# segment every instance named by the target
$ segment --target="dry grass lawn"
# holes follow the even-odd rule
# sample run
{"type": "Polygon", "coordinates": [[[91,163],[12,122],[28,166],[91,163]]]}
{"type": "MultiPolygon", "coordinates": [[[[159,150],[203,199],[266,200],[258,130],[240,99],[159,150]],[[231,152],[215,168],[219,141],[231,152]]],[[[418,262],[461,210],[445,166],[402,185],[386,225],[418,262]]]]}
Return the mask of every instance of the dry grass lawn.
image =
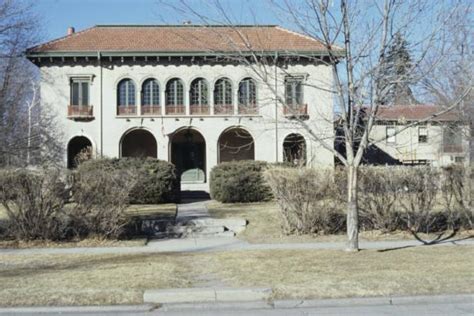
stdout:
{"type": "MultiPolygon", "coordinates": [[[[275,202],[249,203],[221,203],[216,201],[212,201],[207,204],[209,212],[213,217],[222,218],[226,218],[237,217],[246,219],[248,223],[246,230],[239,234],[238,237],[251,243],[293,243],[316,242],[343,242],[347,240],[345,234],[335,235],[286,235],[282,233],[280,216],[278,206],[275,202]]],[[[362,231],[359,238],[362,240],[373,241],[391,240],[414,239],[412,235],[406,232],[401,231],[389,233],[383,233],[380,231],[362,231]]],[[[456,236],[456,238],[474,237],[474,230],[459,232],[456,236]]],[[[421,237],[431,240],[435,235],[420,234],[421,237]]]]}
{"type": "Polygon", "coordinates": [[[151,288],[190,287],[189,266],[181,264],[185,261],[178,255],[133,254],[135,255],[44,255],[28,256],[24,255],[12,256],[0,256],[0,306],[59,305],[142,304],[143,290],[151,288]]]}
{"type": "Polygon", "coordinates": [[[474,293],[474,246],[461,246],[451,247],[439,246],[412,248],[382,252],[366,251],[355,253],[333,250],[313,250],[243,251],[193,254],[149,254],[113,255],[0,255],[0,306],[126,304],[141,304],[144,290],[154,288],[173,288],[201,286],[204,278],[210,284],[221,284],[227,286],[272,286],[276,298],[326,298],[367,296],[456,293],[474,293]]]}
{"type": "Polygon", "coordinates": [[[350,253],[334,250],[317,250],[309,251],[297,250],[255,251],[242,253],[236,252],[217,253],[212,258],[199,257],[208,261],[197,261],[199,267],[205,268],[206,272],[218,275],[222,282],[234,286],[272,286],[276,298],[330,298],[392,295],[418,295],[429,294],[474,293],[474,246],[458,246],[456,247],[420,247],[383,252],[371,251],[362,251],[358,253],[350,253]]]}

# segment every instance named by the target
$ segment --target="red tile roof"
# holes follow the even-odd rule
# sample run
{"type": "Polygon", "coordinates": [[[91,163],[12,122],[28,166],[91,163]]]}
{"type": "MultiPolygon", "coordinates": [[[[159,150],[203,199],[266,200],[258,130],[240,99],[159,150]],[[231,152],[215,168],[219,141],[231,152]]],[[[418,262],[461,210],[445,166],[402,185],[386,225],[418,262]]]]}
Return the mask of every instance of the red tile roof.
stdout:
{"type": "Polygon", "coordinates": [[[164,52],[176,53],[185,52],[223,52],[249,51],[264,52],[288,52],[319,53],[327,51],[324,45],[319,41],[310,37],[276,26],[205,26],[193,25],[171,26],[162,25],[154,26],[139,25],[123,26],[103,25],[105,26],[95,26],[62,38],[56,39],[29,49],[27,53],[74,52],[164,52]]]}
{"type": "MultiPolygon", "coordinates": [[[[420,120],[428,118],[444,110],[440,107],[429,105],[397,105],[395,106],[379,106],[376,117],[379,120],[391,120],[389,121],[405,120],[409,121],[420,120]]],[[[460,113],[454,110],[455,109],[435,117],[433,120],[438,121],[455,121],[460,119],[459,114],[460,113]]]]}

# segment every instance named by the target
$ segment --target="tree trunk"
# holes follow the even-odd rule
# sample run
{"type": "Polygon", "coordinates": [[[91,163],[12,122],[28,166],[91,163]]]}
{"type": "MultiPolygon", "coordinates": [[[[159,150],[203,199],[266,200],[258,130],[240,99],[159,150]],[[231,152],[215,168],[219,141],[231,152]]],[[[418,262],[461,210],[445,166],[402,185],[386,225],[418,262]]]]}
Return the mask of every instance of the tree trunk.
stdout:
{"type": "Polygon", "coordinates": [[[347,232],[348,238],[347,251],[358,251],[359,249],[358,236],[359,232],[358,211],[357,196],[358,172],[357,167],[350,165],[348,166],[347,191],[347,232]]]}

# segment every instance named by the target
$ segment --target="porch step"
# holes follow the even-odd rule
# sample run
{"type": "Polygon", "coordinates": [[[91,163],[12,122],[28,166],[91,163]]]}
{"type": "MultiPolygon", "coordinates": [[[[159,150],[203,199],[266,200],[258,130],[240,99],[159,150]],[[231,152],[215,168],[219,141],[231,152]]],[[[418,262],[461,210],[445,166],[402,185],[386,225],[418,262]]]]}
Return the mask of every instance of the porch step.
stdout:
{"type": "Polygon", "coordinates": [[[193,191],[183,190],[185,191],[181,191],[181,200],[196,200],[194,201],[209,200],[210,198],[210,196],[208,192],[204,191],[193,191]]]}

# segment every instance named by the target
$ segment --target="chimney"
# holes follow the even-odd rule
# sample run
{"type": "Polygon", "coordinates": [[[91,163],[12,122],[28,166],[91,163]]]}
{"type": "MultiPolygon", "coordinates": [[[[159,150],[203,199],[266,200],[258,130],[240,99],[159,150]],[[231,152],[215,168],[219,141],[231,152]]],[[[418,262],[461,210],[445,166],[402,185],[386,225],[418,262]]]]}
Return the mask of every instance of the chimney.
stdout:
{"type": "Polygon", "coordinates": [[[74,27],[68,27],[67,31],[67,35],[69,36],[75,33],[75,31],[74,27]]]}
{"type": "Polygon", "coordinates": [[[183,25],[191,25],[192,23],[193,22],[189,20],[185,20],[184,22],[183,20],[183,25]]]}

